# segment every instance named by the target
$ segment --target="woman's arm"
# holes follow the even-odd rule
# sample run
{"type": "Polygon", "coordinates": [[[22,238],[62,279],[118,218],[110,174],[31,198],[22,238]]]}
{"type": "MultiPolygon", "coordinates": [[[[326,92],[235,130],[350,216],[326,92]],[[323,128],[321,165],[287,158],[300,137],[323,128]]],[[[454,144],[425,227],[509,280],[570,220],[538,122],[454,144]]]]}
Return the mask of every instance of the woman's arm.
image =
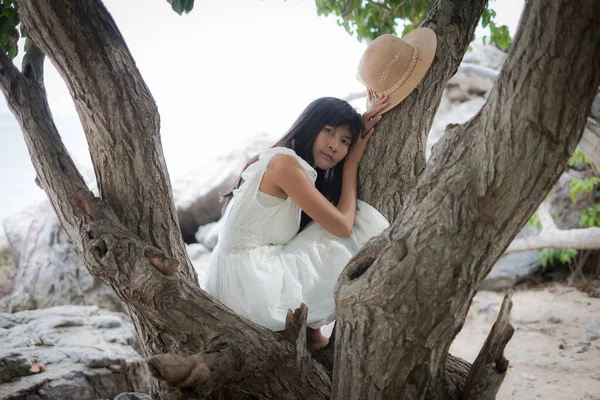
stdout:
{"type": "MultiPolygon", "coordinates": [[[[344,198],[344,189],[346,185],[345,175],[342,185],[342,195],[337,207],[321,194],[308,177],[295,157],[285,154],[277,154],[272,158],[267,167],[263,180],[267,179],[272,183],[283,190],[305,212],[316,222],[330,232],[338,236],[345,237],[349,236],[353,227],[356,203],[356,198],[352,200],[344,198]]],[[[356,186],[356,176],[354,176],[354,185],[356,186]]],[[[353,193],[356,197],[356,187],[353,193]]]]}
{"type": "Polygon", "coordinates": [[[387,106],[387,97],[382,96],[375,102],[370,110],[363,114],[363,132],[356,141],[352,144],[344,163],[341,195],[337,207],[330,203],[316,188],[309,179],[297,160],[292,155],[278,154],[271,159],[264,177],[282,190],[296,202],[302,210],[329,232],[341,237],[346,237],[350,235],[354,224],[357,194],[357,174],[358,166],[364,152],[367,143],[374,133],[374,125],[381,120],[382,116],[376,114],[387,106]]]}

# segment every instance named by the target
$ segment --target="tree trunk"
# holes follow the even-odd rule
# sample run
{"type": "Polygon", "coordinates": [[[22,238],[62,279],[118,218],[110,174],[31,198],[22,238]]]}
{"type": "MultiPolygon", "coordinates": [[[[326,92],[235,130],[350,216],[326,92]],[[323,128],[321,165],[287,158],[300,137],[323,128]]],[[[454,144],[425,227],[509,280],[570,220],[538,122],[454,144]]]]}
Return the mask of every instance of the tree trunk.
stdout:
{"type": "Polygon", "coordinates": [[[473,37],[476,26],[485,7],[486,0],[442,0],[437,2],[427,18],[422,25],[433,29],[436,33],[438,46],[434,60],[429,71],[411,95],[391,111],[385,114],[383,120],[377,125],[375,135],[370,141],[360,165],[359,178],[359,197],[375,207],[390,221],[396,220],[405,204],[407,195],[415,188],[418,179],[425,167],[425,148],[429,131],[447,82],[455,73],[473,37]]]}
{"type": "Polygon", "coordinates": [[[448,131],[434,148],[432,156],[414,191],[408,196],[401,213],[389,229],[355,258],[341,275],[336,292],[337,307],[336,348],[333,385],[335,399],[443,399],[442,377],[449,346],[463,325],[469,305],[479,284],[555,182],[580,139],[600,77],[600,31],[596,26],[600,16],[600,4],[594,0],[575,3],[567,0],[527,1],[518,32],[500,76],[486,104],[475,118],[448,131]]]}
{"type": "MultiPolygon", "coordinates": [[[[580,135],[599,75],[598,5],[588,0],[576,7],[563,0],[530,2],[507,64],[486,107],[473,120],[450,131],[436,147],[431,161],[425,169],[425,140],[446,81],[455,73],[485,4],[484,0],[440,0],[424,24],[436,30],[440,46],[431,70],[413,94],[384,118],[361,166],[360,194],[395,222],[388,231],[368,244],[342,274],[337,295],[339,321],[335,339],[334,392],[335,398],[443,398],[443,369],[447,363],[462,371],[466,365],[446,356],[449,344],[464,322],[465,312],[478,284],[555,180],[580,135]]],[[[112,286],[130,310],[146,356],[167,353],[194,355],[192,383],[214,398],[303,399],[329,399],[332,381],[320,363],[297,356],[293,346],[281,337],[232,313],[200,289],[181,240],[159,136],[159,120],[155,105],[114,22],[99,0],[20,0],[21,18],[34,44],[52,59],[68,85],[84,127],[101,192],[99,199],[89,191],[65,149],[52,120],[43,86],[40,51],[25,58],[22,73],[0,52],[0,86],[23,131],[40,185],[47,193],[62,224],[92,274],[112,286]]],[[[179,390],[163,383],[153,391],[154,398],[179,398],[179,390]]]]}

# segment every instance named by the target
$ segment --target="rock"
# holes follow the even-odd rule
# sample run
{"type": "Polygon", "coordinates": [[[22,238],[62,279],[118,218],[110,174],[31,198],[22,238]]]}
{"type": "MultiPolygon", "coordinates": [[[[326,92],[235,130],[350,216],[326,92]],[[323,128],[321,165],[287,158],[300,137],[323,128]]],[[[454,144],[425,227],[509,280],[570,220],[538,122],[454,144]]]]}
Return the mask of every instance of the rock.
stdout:
{"type": "Polygon", "coordinates": [[[120,394],[113,399],[115,400],[152,400],[152,399],[148,394],[130,392],[128,393],[124,393],[120,394]]]}
{"type": "Polygon", "coordinates": [[[113,290],[89,274],[76,250],[59,223],[56,214],[47,200],[32,209],[28,209],[5,220],[4,225],[11,251],[17,260],[17,267],[14,286],[8,302],[8,312],[14,312],[69,304],[90,305],[97,305],[103,308],[115,311],[122,311],[124,306],[113,290]]]}
{"type": "Polygon", "coordinates": [[[594,196],[585,196],[578,198],[574,203],[571,198],[570,191],[572,179],[581,179],[585,178],[584,172],[576,171],[571,169],[564,172],[556,183],[551,193],[551,202],[550,200],[551,210],[556,224],[559,229],[565,229],[580,228],[579,224],[581,215],[581,211],[591,206],[600,200],[600,191],[594,196]]]}
{"type": "Polygon", "coordinates": [[[0,398],[7,400],[26,399],[76,399],[80,400],[111,399],[123,392],[149,392],[149,373],[145,361],[132,347],[135,343],[133,328],[126,315],[104,311],[94,306],[61,306],[38,310],[29,310],[12,314],[0,313],[0,383],[0,398]],[[113,331],[124,337],[131,337],[131,343],[105,340],[113,331]],[[116,320],[120,321],[117,327],[116,320]]]}
{"type": "Polygon", "coordinates": [[[202,241],[198,241],[201,243],[208,249],[211,251],[216,247],[218,240],[218,236],[220,229],[220,220],[200,227],[196,235],[196,237],[202,238],[202,241]]]}
{"type": "MultiPolygon", "coordinates": [[[[523,281],[539,270],[541,266],[538,249],[529,251],[517,252],[503,255],[496,263],[488,275],[481,284],[479,290],[503,290],[511,287],[523,281]]],[[[515,238],[521,238],[537,234],[537,230],[533,227],[524,227],[515,238]]]]}
{"type": "MultiPolygon", "coordinates": [[[[438,112],[435,117],[428,138],[426,146],[426,158],[429,159],[434,147],[435,143],[442,137],[445,132],[447,125],[451,123],[461,123],[465,122],[474,116],[482,107],[486,100],[482,97],[476,97],[471,100],[458,104],[450,102],[450,104],[445,112],[438,112]]],[[[443,98],[447,96],[445,91],[443,98]]]]}
{"type": "Polygon", "coordinates": [[[523,372],[522,374],[521,372],[519,376],[523,379],[530,380],[530,381],[534,381],[538,378],[535,375],[523,372]]]}
{"type": "Polygon", "coordinates": [[[548,322],[553,324],[557,324],[562,323],[563,320],[559,317],[553,315],[548,318],[548,322]]]}
{"type": "Polygon", "coordinates": [[[198,276],[199,282],[201,288],[205,288],[205,275],[211,255],[211,251],[207,249],[204,245],[200,244],[190,244],[186,246],[189,258],[198,276]]]}
{"type": "Polygon", "coordinates": [[[481,284],[479,290],[503,290],[511,287],[527,278],[540,269],[541,265],[539,259],[539,251],[534,250],[530,251],[511,253],[504,255],[498,260],[488,275],[481,284]]]}
{"type": "Polygon", "coordinates": [[[248,145],[243,148],[236,148],[227,154],[218,156],[206,162],[173,183],[173,191],[179,222],[185,243],[192,243],[196,241],[194,236],[200,226],[217,221],[221,216],[220,193],[230,190],[241,171],[251,157],[273,144],[273,140],[265,134],[261,134],[250,140],[248,145]]]}
{"type": "Polygon", "coordinates": [[[9,296],[14,291],[14,279],[16,272],[16,263],[7,241],[6,237],[2,236],[0,239],[0,306],[0,312],[8,311],[8,304],[10,300],[9,296]]]}
{"type": "Polygon", "coordinates": [[[586,328],[587,334],[587,340],[592,341],[600,338],[600,317],[589,323],[586,328]]]}
{"type": "Polygon", "coordinates": [[[467,51],[464,56],[462,62],[471,63],[498,70],[502,67],[507,57],[507,53],[503,52],[493,45],[488,45],[473,43],[471,46],[471,50],[467,51]]]}

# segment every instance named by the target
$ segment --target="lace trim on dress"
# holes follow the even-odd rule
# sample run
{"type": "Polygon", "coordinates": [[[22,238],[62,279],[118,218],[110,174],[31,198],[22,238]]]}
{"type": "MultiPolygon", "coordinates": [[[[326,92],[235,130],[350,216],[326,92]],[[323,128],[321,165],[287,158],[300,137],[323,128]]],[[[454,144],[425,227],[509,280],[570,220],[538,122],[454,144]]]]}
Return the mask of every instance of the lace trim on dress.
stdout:
{"type": "Polygon", "coordinates": [[[266,234],[242,228],[228,230],[225,242],[233,243],[230,245],[224,245],[222,252],[225,254],[239,254],[244,253],[258,247],[263,246],[268,239],[266,234]]]}

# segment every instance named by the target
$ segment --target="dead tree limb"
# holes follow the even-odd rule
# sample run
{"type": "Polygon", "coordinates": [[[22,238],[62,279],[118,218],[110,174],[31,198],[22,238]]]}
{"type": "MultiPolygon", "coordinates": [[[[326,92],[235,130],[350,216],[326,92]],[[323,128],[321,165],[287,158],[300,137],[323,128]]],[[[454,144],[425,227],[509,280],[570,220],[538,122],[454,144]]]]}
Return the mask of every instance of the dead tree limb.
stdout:
{"type": "Polygon", "coordinates": [[[514,329],[510,323],[510,312],[512,308],[512,289],[505,296],[496,320],[484,345],[480,351],[478,356],[472,365],[462,396],[462,400],[494,400],[507,371],[509,362],[504,356],[504,350],[506,345],[513,335],[514,329]]]}
{"type": "Polygon", "coordinates": [[[530,236],[523,238],[513,240],[505,252],[506,253],[548,248],[565,249],[591,250],[600,249],[600,228],[595,227],[587,228],[560,230],[556,225],[551,215],[547,204],[543,202],[538,209],[537,212],[542,228],[538,235],[530,236]]]}

